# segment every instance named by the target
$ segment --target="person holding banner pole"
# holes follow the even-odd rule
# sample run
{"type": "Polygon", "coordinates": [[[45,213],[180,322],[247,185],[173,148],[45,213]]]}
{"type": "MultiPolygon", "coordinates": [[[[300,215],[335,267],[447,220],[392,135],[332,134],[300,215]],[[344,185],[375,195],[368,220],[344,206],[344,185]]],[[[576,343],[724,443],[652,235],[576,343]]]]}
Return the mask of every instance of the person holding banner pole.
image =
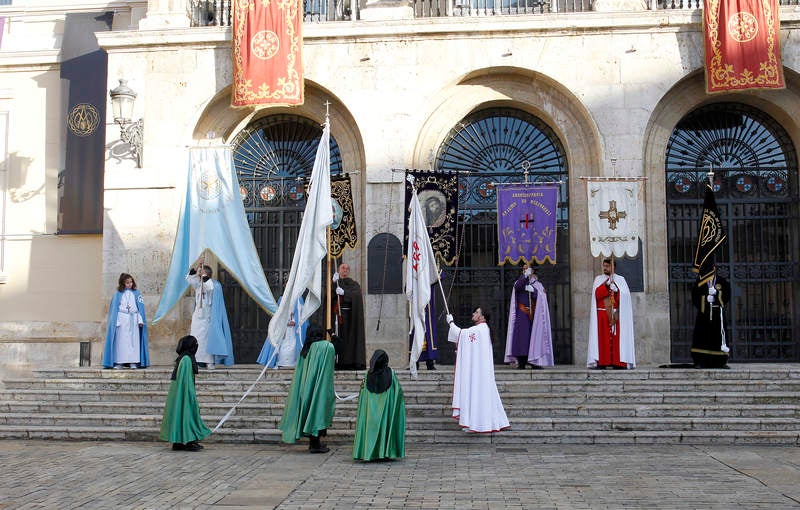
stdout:
{"type": "Polygon", "coordinates": [[[538,279],[534,268],[525,263],[523,267],[523,273],[514,284],[509,307],[509,316],[506,342],[505,363],[517,363],[517,368],[522,369],[529,365],[536,370],[546,366],[553,366],[554,362],[549,311],[545,289],[538,279]]]}
{"type": "Polygon", "coordinates": [[[338,354],[337,369],[350,370],[362,370],[366,368],[365,324],[363,299],[360,284],[350,277],[350,266],[346,262],[339,265],[338,272],[333,274],[333,281],[335,285],[334,312],[337,317],[338,330],[337,334],[341,341],[341,350],[338,354]]]}
{"type": "Polygon", "coordinates": [[[691,354],[695,368],[728,368],[727,364],[730,350],[727,344],[724,325],[724,311],[729,307],[731,295],[731,288],[729,282],[719,275],[715,266],[712,277],[704,283],[698,274],[696,282],[692,287],[692,303],[698,310],[692,339],[691,354]]]}
{"type": "Polygon", "coordinates": [[[603,273],[594,279],[591,297],[590,326],[588,344],[587,367],[595,369],[611,368],[618,369],[631,369],[635,367],[635,354],[633,324],[632,301],[628,285],[624,277],[614,272],[613,258],[604,258],[602,263],[603,273]]]}
{"type": "Polygon", "coordinates": [[[187,283],[195,289],[195,308],[193,312],[190,331],[190,335],[196,338],[199,346],[196,357],[197,361],[209,369],[214,369],[217,363],[231,366],[234,362],[232,340],[221,284],[213,278],[213,271],[211,267],[204,264],[204,257],[201,256],[196,266],[191,268],[186,277],[187,283]]]}
{"type": "Polygon", "coordinates": [[[463,329],[455,325],[453,316],[448,313],[446,318],[449,325],[448,341],[457,344],[457,351],[452,406],[452,416],[459,420],[459,424],[465,432],[494,432],[502,430],[510,426],[500,398],[495,379],[491,337],[486,317],[480,305],[473,309],[472,319],[474,326],[463,329]]]}

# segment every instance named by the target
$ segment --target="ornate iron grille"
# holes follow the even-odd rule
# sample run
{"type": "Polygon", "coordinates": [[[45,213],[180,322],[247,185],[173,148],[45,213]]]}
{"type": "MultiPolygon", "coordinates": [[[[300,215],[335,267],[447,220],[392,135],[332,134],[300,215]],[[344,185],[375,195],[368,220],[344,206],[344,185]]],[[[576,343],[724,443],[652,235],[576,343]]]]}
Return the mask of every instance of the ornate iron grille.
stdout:
{"type": "Polygon", "coordinates": [[[735,103],[718,103],[697,109],[686,116],[676,127],[668,143],[666,159],[666,186],[671,332],[671,356],[673,362],[690,362],[691,337],[696,313],[691,302],[690,288],[695,278],[692,267],[703,200],[703,191],[709,169],[713,164],[715,197],[728,237],[716,260],[721,275],[730,279],[733,303],[727,310],[726,323],[732,361],[800,361],[800,334],[798,322],[798,283],[799,271],[797,257],[800,236],[798,220],[797,154],[785,130],[773,119],[755,108],[735,103]]]}
{"type": "MultiPolygon", "coordinates": [[[[260,118],[249,125],[233,140],[235,166],[242,198],[255,244],[269,285],[276,298],[280,296],[287,280],[306,202],[307,179],[311,173],[322,130],[316,122],[294,115],[281,114],[260,118]]],[[[255,363],[265,338],[270,317],[261,310],[224,268],[220,268],[220,278],[228,311],[237,363],[255,363]]],[[[331,173],[339,175],[342,171],[341,153],[335,139],[331,136],[331,173]]]]}
{"type": "MultiPolygon", "coordinates": [[[[546,264],[538,268],[540,279],[547,290],[550,309],[556,363],[572,364],[572,345],[570,292],[567,164],[561,143],[553,131],[541,119],[520,110],[505,108],[490,108],[470,114],[451,130],[435,160],[435,170],[459,172],[459,215],[460,255],[457,267],[444,269],[443,284],[450,295],[451,312],[459,324],[467,326],[473,308],[479,305],[490,313],[495,363],[503,363],[510,294],[522,268],[515,266],[498,266],[497,244],[496,187],[498,183],[524,182],[526,166],[528,182],[560,182],[557,223],[557,265],[546,264]]],[[[446,328],[439,328],[439,358],[442,363],[454,363],[454,345],[446,341],[446,328]]]]}

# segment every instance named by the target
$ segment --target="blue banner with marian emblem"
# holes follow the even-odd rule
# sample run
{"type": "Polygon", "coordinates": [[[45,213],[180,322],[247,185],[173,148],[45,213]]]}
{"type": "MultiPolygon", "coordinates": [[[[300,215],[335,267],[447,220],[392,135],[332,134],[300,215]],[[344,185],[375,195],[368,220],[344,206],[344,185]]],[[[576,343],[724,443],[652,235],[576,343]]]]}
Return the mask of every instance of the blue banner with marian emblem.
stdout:
{"type": "Polygon", "coordinates": [[[499,266],[506,262],[517,263],[521,262],[542,264],[546,261],[556,264],[556,219],[558,192],[558,185],[524,184],[516,184],[497,187],[497,201],[499,266]]]}
{"type": "Polygon", "coordinates": [[[243,288],[266,312],[273,313],[278,307],[267,283],[245,214],[230,148],[226,147],[195,147],[190,150],[186,194],[181,211],[167,281],[153,323],[159,320],[171,310],[189,288],[185,278],[191,266],[205,250],[211,251],[243,288]]]}

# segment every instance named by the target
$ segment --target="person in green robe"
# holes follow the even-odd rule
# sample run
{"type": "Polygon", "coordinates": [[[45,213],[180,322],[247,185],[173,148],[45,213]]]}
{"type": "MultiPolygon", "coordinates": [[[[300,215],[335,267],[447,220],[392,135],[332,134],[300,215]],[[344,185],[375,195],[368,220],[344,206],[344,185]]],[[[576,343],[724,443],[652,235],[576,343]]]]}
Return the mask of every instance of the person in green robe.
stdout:
{"type": "Polygon", "coordinates": [[[198,366],[195,357],[198,347],[197,339],[190,335],[181,338],[176,349],[178,356],[175,361],[175,366],[171,376],[171,382],[164,410],[160,432],[160,439],[172,443],[172,450],[193,451],[198,451],[204,448],[197,442],[208,436],[211,432],[202,420],[195,390],[195,376],[198,372],[198,366]]]}
{"type": "Polygon", "coordinates": [[[311,325],[308,329],[305,343],[300,353],[293,379],[287,398],[279,427],[282,431],[282,439],[284,443],[292,444],[302,437],[309,437],[309,453],[326,453],[330,449],[320,442],[320,437],[327,435],[327,429],[332,423],[335,407],[334,375],[335,351],[333,344],[325,339],[324,329],[317,325],[311,325]]]}
{"type": "Polygon", "coordinates": [[[405,456],[405,405],[403,392],[395,373],[388,365],[389,358],[385,351],[378,349],[373,354],[368,372],[360,390],[353,453],[353,459],[367,461],[400,458],[405,456]]]}

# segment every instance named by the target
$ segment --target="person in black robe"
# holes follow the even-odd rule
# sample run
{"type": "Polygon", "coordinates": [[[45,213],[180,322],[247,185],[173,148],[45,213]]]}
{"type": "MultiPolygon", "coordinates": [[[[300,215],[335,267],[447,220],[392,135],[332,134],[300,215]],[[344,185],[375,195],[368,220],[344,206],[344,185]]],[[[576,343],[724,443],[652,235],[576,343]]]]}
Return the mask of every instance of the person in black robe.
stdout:
{"type": "Polygon", "coordinates": [[[692,288],[692,297],[693,305],[698,309],[692,341],[691,354],[695,368],[726,368],[729,357],[729,350],[725,336],[724,323],[724,316],[729,308],[731,293],[729,282],[718,274],[715,269],[714,275],[707,283],[700,283],[699,277],[692,288]]]}
{"type": "Polygon", "coordinates": [[[363,298],[360,285],[349,276],[350,268],[348,264],[342,263],[334,275],[333,280],[336,286],[333,306],[337,321],[339,342],[338,343],[336,368],[342,370],[362,370],[366,368],[365,327],[363,298]]]}

